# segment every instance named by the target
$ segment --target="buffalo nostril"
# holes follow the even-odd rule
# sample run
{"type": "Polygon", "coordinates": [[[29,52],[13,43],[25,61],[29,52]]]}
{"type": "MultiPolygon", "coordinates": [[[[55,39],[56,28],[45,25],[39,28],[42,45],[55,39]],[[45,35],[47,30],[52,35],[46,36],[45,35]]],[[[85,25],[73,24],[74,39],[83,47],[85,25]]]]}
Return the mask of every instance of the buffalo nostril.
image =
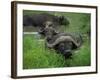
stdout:
{"type": "Polygon", "coordinates": [[[72,55],[71,50],[65,50],[64,55],[65,59],[70,58],[72,55]]]}
{"type": "Polygon", "coordinates": [[[65,50],[64,53],[66,54],[67,53],[71,53],[71,50],[65,50]]]}

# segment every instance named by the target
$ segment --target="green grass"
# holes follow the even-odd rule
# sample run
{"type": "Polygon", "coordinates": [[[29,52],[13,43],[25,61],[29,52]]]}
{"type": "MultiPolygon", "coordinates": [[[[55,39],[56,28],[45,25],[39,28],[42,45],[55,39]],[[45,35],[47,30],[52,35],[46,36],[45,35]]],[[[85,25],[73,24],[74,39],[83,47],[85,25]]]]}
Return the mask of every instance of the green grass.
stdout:
{"type": "Polygon", "coordinates": [[[27,69],[38,68],[44,68],[55,67],[59,67],[64,65],[63,61],[65,60],[63,59],[62,55],[58,54],[55,54],[57,53],[53,50],[46,49],[45,46],[44,41],[39,41],[35,39],[34,40],[34,36],[27,35],[25,36],[24,37],[24,44],[23,42],[24,46],[24,47],[23,51],[24,49],[24,54],[23,58],[24,60],[23,61],[24,65],[23,63],[23,68],[27,69]]]}
{"type": "Polygon", "coordinates": [[[87,46],[88,42],[88,41],[84,43],[82,47],[78,50],[77,50],[74,52],[73,53],[72,59],[66,60],[65,66],[87,66],[91,65],[91,61],[90,63],[91,59],[90,61],[91,57],[89,56],[91,56],[90,52],[90,48],[88,44],[87,46]],[[66,65],[67,64],[69,65],[66,65]]]}
{"type": "MultiPolygon", "coordinates": [[[[83,42],[82,46],[77,50],[73,51],[73,54],[71,59],[67,59],[65,60],[63,56],[60,54],[56,53],[56,51],[52,49],[45,48],[45,42],[43,41],[39,41],[39,39],[37,39],[32,35],[24,35],[23,38],[23,69],[27,69],[44,68],[48,68],[63,67],[67,67],[84,66],[90,66],[91,64],[91,58],[90,41],[88,35],[86,34],[90,29],[90,14],[80,13],[68,13],[70,12],[66,13],[62,12],[62,13],[55,12],[51,13],[58,16],[63,15],[70,21],[70,25],[68,26],[62,26],[58,29],[61,30],[63,32],[74,32],[81,33],[83,35],[85,34],[87,36],[83,36],[83,42]]],[[[28,15],[36,13],[44,13],[40,11],[24,11],[24,14],[28,14],[28,15]]]]}
{"type": "Polygon", "coordinates": [[[61,67],[65,67],[80,66],[89,66],[90,64],[90,49],[87,41],[86,43],[85,41],[84,45],[85,46],[83,46],[78,50],[74,52],[73,53],[72,59],[67,59],[65,60],[63,56],[61,54],[57,54],[56,51],[51,49],[51,50],[47,48],[45,48],[45,46],[44,41],[38,41],[38,40],[33,37],[35,36],[29,35],[25,35],[24,38],[23,47],[24,45],[23,52],[24,50],[23,56],[24,54],[23,59],[23,68],[26,69],[41,68],[48,68],[61,67]]]}

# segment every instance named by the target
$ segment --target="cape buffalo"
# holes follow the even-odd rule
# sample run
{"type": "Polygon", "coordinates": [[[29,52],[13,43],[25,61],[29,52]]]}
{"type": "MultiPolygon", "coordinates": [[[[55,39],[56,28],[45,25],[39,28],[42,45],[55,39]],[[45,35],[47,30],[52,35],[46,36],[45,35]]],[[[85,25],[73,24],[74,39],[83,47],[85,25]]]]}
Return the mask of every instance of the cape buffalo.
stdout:
{"type": "Polygon", "coordinates": [[[70,33],[57,33],[57,31],[54,31],[56,30],[52,27],[46,27],[44,30],[44,32],[46,40],[46,45],[47,47],[55,49],[55,50],[65,56],[65,58],[67,58],[71,57],[72,53],[72,50],[74,50],[80,47],[82,43],[82,39],[81,35],[77,34],[78,37],[77,37],[70,33]]]}
{"type": "Polygon", "coordinates": [[[69,20],[63,16],[56,16],[52,14],[46,13],[41,13],[39,14],[25,15],[23,17],[23,26],[28,26],[39,27],[40,31],[43,29],[44,29],[45,25],[45,22],[48,21],[52,22],[53,23],[53,27],[55,27],[61,25],[69,25],[69,20]]]}

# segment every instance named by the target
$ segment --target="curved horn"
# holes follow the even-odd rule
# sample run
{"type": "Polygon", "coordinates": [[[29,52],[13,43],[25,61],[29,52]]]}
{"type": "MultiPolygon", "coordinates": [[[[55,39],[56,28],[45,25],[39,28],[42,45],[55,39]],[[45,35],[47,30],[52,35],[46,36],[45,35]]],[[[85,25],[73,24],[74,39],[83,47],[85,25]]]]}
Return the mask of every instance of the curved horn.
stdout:
{"type": "Polygon", "coordinates": [[[80,44],[79,44],[70,36],[62,36],[58,38],[54,41],[56,42],[50,43],[47,42],[47,46],[52,48],[53,47],[61,42],[66,41],[72,41],[78,48],[80,44]]]}

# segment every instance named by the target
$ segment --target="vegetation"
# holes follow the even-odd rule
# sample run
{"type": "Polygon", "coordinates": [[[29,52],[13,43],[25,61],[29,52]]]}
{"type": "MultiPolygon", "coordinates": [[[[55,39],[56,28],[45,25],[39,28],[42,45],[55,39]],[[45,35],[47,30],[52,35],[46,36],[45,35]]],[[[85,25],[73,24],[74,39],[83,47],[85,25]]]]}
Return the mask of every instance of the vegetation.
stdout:
{"type": "MultiPolygon", "coordinates": [[[[74,32],[81,33],[83,38],[83,43],[81,47],[77,50],[73,51],[73,54],[71,59],[67,59],[65,60],[63,56],[60,54],[56,53],[56,51],[52,49],[49,49],[45,47],[45,42],[42,38],[42,40],[40,40],[33,35],[29,34],[26,35],[26,33],[23,37],[23,68],[26,69],[43,68],[48,68],[63,67],[67,67],[84,66],[90,66],[91,64],[91,59],[90,40],[89,37],[91,36],[86,33],[90,32],[90,14],[82,13],[72,13],[66,12],[68,13],[61,12],[63,13],[53,12],[48,12],[50,13],[58,16],[63,15],[70,21],[70,25],[68,26],[62,26],[58,29],[61,30],[63,32],[74,32]]],[[[27,15],[33,14],[37,12],[38,13],[42,13],[39,11],[40,12],[34,11],[35,12],[31,11],[24,11],[24,14],[29,14],[27,15]]]]}

